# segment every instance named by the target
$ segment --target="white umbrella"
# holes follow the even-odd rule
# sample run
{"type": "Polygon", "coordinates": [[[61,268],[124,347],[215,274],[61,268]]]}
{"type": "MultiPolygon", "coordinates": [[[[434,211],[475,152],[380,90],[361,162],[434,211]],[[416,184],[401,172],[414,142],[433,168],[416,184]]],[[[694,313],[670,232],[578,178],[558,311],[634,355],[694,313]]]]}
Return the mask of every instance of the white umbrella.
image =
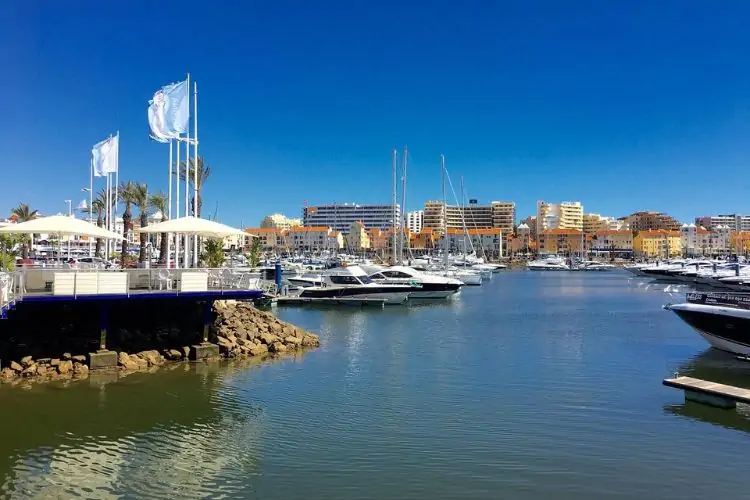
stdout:
{"type": "Polygon", "coordinates": [[[238,234],[249,235],[243,231],[217,222],[190,216],[170,220],[135,230],[144,233],[169,233],[199,236],[211,238],[222,238],[238,234]]]}
{"type": "Polygon", "coordinates": [[[120,240],[124,239],[122,235],[105,229],[83,220],[63,215],[57,215],[55,216],[41,217],[25,222],[0,227],[0,234],[50,234],[67,235],[120,240]]]}

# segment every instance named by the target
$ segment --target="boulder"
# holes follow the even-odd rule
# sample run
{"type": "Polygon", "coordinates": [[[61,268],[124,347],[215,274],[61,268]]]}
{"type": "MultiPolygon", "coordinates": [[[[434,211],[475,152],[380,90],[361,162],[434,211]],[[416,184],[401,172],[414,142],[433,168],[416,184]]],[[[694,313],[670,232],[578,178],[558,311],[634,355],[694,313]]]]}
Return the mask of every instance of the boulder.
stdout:
{"type": "Polygon", "coordinates": [[[71,372],[73,368],[73,364],[72,361],[68,360],[63,360],[57,367],[58,373],[62,374],[66,374],[71,372]]]}
{"type": "Polygon", "coordinates": [[[7,367],[0,370],[0,380],[5,381],[11,380],[15,378],[16,376],[16,372],[12,369],[7,367]]]}
{"type": "Polygon", "coordinates": [[[270,351],[269,350],[267,345],[260,343],[256,343],[258,344],[253,344],[249,349],[250,354],[253,356],[258,356],[266,354],[270,351]]]}
{"type": "Polygon", "coordinates": [[[122,367],[127,370],[139,370],[139,364],[135,358],[131,356],[124,352],[120,352],[118,355],[118,364],[122,367]]]}
{"type": "Polygon", "coordinates": [[[144,351],[138,354],[138,357],[147,361],[149,366],[158,366],[163,364],[164,360],[157,350],[149,350],[148,351],[144,351]]]}
{"type": "Polygon", "coordinates": [[[275,342],[269,346],[269,351],[275,353],[282,353],[287,352],[287,348],[283,343],[276,341],[278,342],[275,342]]]}
{"type": "Polygon", "coordinates": [[[21,373],[23,370],[24,369],[22,365],[14,361],[11,361],[10,365],[10,369],[14,371],[14,372],[21,373]]]}
{"type": "Polygon", "coordinates": [[[88,375],[89,371],[89,367],[85,364],[80,363],[76,363],[73,367],[73,371],[75,375],[80,376],[84,376],[88,375]]]}
{"type": "Polygon", "coordinates": [[[72,355],[69,353],[64,353],[63,356],[63,360],[70,360],[72,359],[72,355]]]}
{"type": "Polygon", "coordinates": [[[278,342],[279,338],[275,335],[270,333],[261,333],[258,337],[262,342],[263,343],[269,346],[277,342],[278,342]]]}
{"type": "Polygon", "coordinates": [[[136,355],[132,356],[131,357],[131,361],[132,360],[136,363],[138,371],[139,370],[144,370],[148,368],[149,367],[149,363],[147,360],[140,357],[136,355]]]}
{"type": "Polygon", "coordinates": [[[305,334],[302,338],[302,347],[320,347],[320,341],[318,336],[313,334],[305,334]]]}
{"type": "Polygon", "coordinates": [[[180,351],[175,349],[170,349],[165,352],[167,358],[173,361],[178,361],[182,359],[183,355],[184,354],[180,351]]]}
{"type": "Polygon", "coordinates": [[[297,348],[301,346],[302,344],[303,339],[299,337],[293,336],[289,336],[284,339],[284,343],[296,349],[297,348]]]}
{"type": "Polygon", "coordinates": [[[26,356],[22,358],[20,362],[23,367],[27,368],[33,364],[33,360],[32,356],[26,356]]]}
{"type": "Polygon", "coordinates": [[[37,364],[36,367],[36,376],[43,377],[48,374],[48,370],[50,370],[56,373],[55,369],[51,367],[46,366],[48,365],[37,364]]]}
{"type": "Polygon", "coordinates": [[[71,357],[74,362],[82,363],[86,363],[87,359],[85,355],[76,355],[71,357]]]}
{"type": "Polygon", "coordinates": [[[38,358],[35,362],[39,365],[45,365],[50,364],[51,360],[51,358],[38,358]]]}
{"type": "Polygon", "coordinates": [[[54,358],[50,360],[50,366],[55,367],[59,366],[60,363],[60,359],[54,358]]]}
{"type": "Polygon", "coordinates": [[[29,377],[37,374],[38,369],[38,365],[35,363],[33,363],[26,367],[22,373],[22,376],[27,377],[29,377]]]}

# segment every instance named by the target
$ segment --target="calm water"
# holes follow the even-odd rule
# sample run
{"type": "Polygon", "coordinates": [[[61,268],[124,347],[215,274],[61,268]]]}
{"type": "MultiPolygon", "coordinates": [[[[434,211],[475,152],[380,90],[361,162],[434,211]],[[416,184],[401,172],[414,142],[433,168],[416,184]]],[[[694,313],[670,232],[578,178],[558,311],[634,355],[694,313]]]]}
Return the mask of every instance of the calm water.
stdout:
{"type": "Polygon", "coordinates": [[[645,498],[673,499],[747,498],[750,414],[683,404],[681,392],[661,386],[661,378],[676,371],[750,387],[750,367],[720,353],[707,352],[704,342],[672,314],[660,309],[665,295],[630,284],[625,274],[506,272],[480,288],[466,288],[454,302],[377,310],[279,310],[280,317],[321,333],[323,347],[295,358],[259,365],[178,367],[153,374],[137,374],[109,385],[87,380],[66,388],[0,389],[0,497],[79,496],[93,498],[252,498],[361,499],[552,498],[558,499],[645,498]]]}

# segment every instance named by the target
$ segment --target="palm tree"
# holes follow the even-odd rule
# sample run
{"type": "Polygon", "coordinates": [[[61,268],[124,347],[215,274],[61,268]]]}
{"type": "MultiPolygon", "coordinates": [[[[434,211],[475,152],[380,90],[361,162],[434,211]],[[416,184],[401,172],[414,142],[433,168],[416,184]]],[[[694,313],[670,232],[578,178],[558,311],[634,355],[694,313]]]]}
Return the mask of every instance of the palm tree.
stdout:
{"type": "MultiPolygon", "coordinates": [[[[11,209],[11,213],[16,216],[18,223],[30,221],[36,218],[38,214],[38,210],[30,210],[28,204],[20,203],[18,207],[11,209]]],[[[25,260],[30,253],[33,240],[33,235],[29,238],[28,238],[26,244],[22,244],[22,256],[25,260]]]]}
{"type": "MultiPolygon", "coordinates": [[[[92,201],[90,206],[84,209],[83,212],[92,215],[96,215],[96,224],[98,227],[102,227],[103,223],[106,204],[106,194],[103,189],[92,201]]],[[[96,242],[95,253],[97,256],[100,254],[102,241],[101,238],[97,238],[96,242]]]]}
{"type": "MultiPolygon", "coordinates": [[[[140,211],[139,218],[139,223],[141,228],[147,227],[148,223],[148,209],[149,207],[148,192],[147,184],[135,183],[133,190],[133,204],[138,207],[140,211]]],[[[146,261],[147,251],[148,235],[145,233],[140,233],[139,263],[143,263],[146,261]]]]}
{"type": "MultiPolygon", "coordinates": [[[[194,216],[199,217],[202,211],[202,198],[201,194],[203,186],[210,176],[211,170],[211,166],[204,163],[204,158],[199,155],[197,160],[198,180],[197,188],[194,186],[197,193],[197,215],[194,208],[195,199],[191,199],[191,208],[194,216]]],[[[182,162],[178,169],[180,179],[184,181],[187,173],[188,181],[191,186],[193,186],[195,178],[195,162],[193,158],[189,158],[187,162],[182,162]]]]}
{"type": "MultiPolygon", "coordinates": [[[[161,222],[164,222],[168,220],[167,214],[168,206],[168,198],[163,192],[159,192],[153,195],[152,195],[149,201],[150,206],[161,214],[161,222]]],[[[160,235],[161,242],[160,240],[159,263],[162,264],[166,264],[168,252],[168,236],[165,232],[160,235]]]]}
{"type": "Polygon", "coordinates": [[[131,225],[132,215],[132,206],[135,202],[136,198],[136,184],[130,181],[120,183],[119,192],[119,197],[125,207],[123,214],[123,240],[121,250],[121,266],[125,268],[127,253],[127,239],[129,230],[131,225]]]}

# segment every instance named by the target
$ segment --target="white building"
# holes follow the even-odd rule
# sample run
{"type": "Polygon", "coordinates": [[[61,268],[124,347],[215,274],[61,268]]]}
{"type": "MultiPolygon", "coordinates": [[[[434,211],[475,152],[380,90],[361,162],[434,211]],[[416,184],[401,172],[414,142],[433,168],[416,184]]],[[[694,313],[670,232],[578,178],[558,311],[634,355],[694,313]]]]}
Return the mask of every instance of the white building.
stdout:
{"type": "Polygon", "coordinates": [[[418,210],[416,211],[411,211],[407,213],[405,223],[406,227],[410,232],[414,233],[418,233],[422,230],[424,222],[424,210],[418,210]]]}
{"type": "Polygon", "coordinates": [[[359,221],[363,223],[366,229],[377,229],[386,230],[400,225],[401,215],[400,205],[378,204],[361,205],[350,203],[303,207],[303,226],[308,227],[329,227],[344,234],[348,232],[353,222],[359,221]]]}
{"type": "Polygon", "coordinates": [[[729,214],[727,215],[718,215],[697,217],[694,223],[698,226],[702,226],[710,231],[719,226],[726,226],[729,230],[734,232],[745,231],[750,231],[750,215],[729,214]]]}
{"type": "Polygon", "coordinates": [[[728,251],[730,247],[730,226],[717,225],[710,231],[703,227],[698,226],[692,224],[683,224],[680,230],[682,243],[683,252],[689,257],[715,255],[724,253],[728,251]]]}
{"type": "Polygon", "coordinates": [[[539,235],[545,231],[553,229],[571,229],[583,231],[583,205],[579,202],[563,202],[555,204],[548,203],[541,200],[537,202],[537,215],[536,219],[537,229],[536,233],[539,235]]]}
{"type": "Polygon", "coordinates": [[[344,241],[342,233],[328,227],[316,226],[308,227],[294,227],[284,232],[285,246],[293,251],[314,252],[340,250],[344,245],[344,241]]]}
{"type": "Polygon", "coordinates": [[[290,227],[302,226],[302,219],[298,218],[291,218],[279,213],[271,214],[265,217],[261,222],[260,228],[269,229],[275,229],[284,230],[292,228],[290,227]]]}

